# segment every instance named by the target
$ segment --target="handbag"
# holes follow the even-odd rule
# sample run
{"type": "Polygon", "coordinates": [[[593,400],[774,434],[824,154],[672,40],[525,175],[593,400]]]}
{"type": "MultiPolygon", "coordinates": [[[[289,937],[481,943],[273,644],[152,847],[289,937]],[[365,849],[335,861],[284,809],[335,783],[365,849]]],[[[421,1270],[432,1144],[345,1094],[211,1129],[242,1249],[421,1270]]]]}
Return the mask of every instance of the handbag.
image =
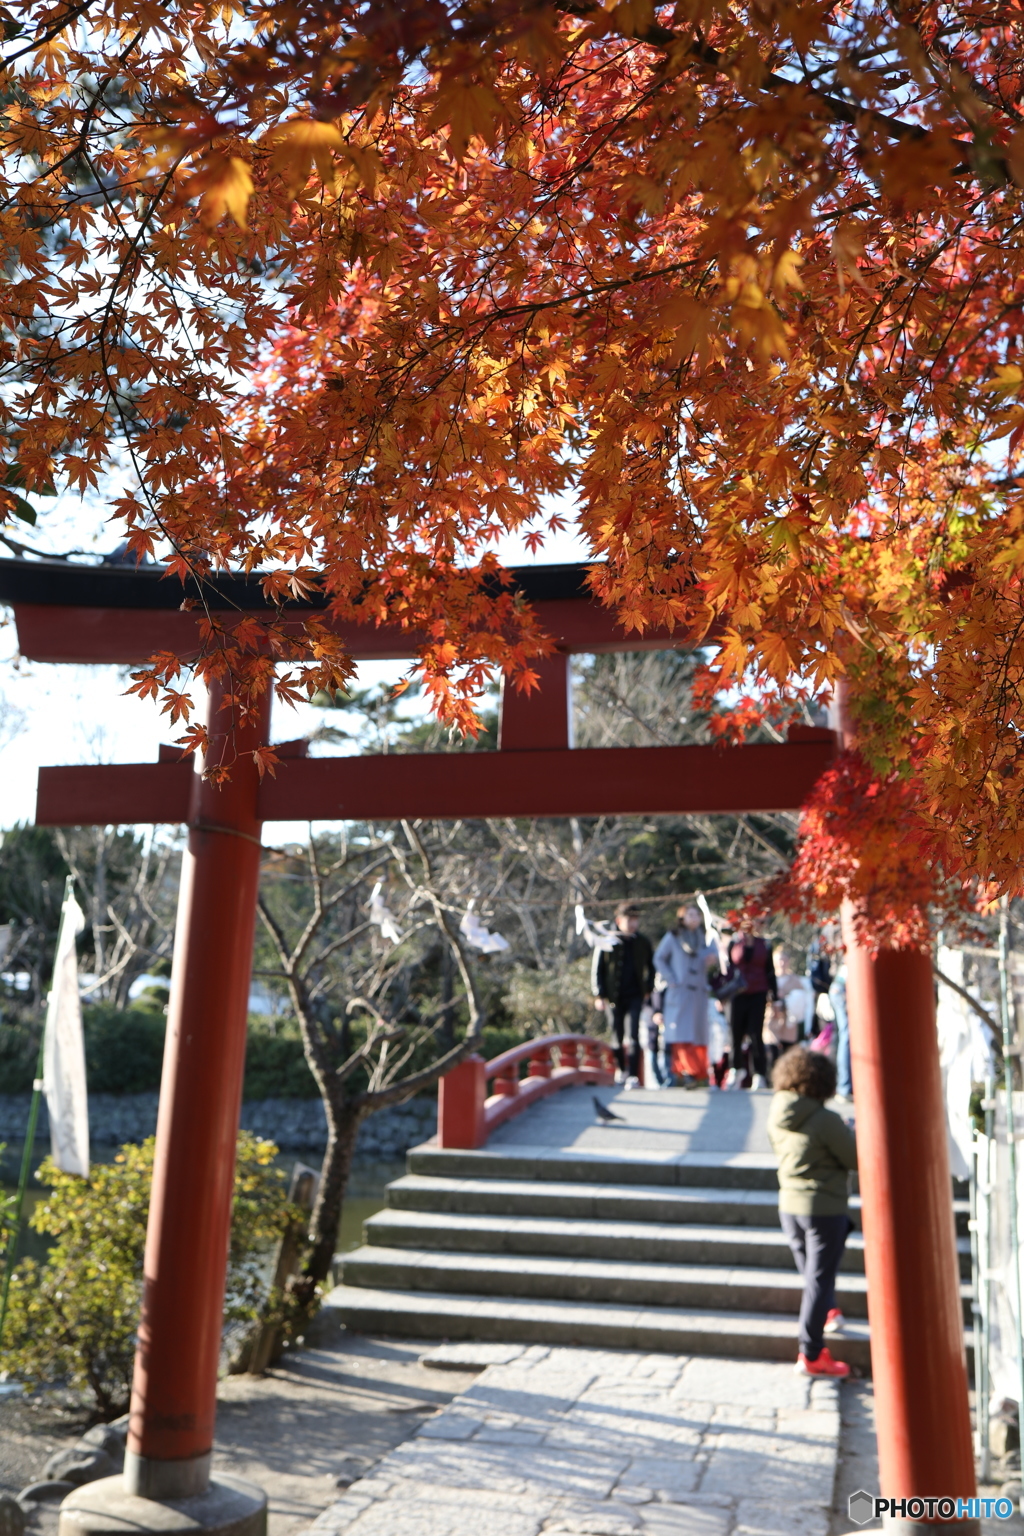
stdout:
{"type": "Polygon", "coordinates": [[[712,992],[716,999],[721,1002],[729,1001],[744,989],[745,983],[742,971],[737,967],[731,964],[729,970],[724,976],[720,975],[710,983],[712,992]]]}
{"type": "Polygon", "coordinates": [[[832,1021],[825,1021],[818,1035],[808,1042],[807,1049],[824,1055],[830,1055],[836,1027],[832,1021]]]}

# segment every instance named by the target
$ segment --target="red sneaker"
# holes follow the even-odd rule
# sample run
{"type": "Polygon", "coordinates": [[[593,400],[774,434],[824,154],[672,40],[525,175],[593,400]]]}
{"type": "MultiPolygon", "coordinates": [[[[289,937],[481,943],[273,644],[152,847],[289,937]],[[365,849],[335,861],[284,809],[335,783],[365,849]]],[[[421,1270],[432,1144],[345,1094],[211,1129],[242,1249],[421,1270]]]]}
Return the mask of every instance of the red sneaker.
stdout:
{"type": "Polygon", "coordinates": [[[824,1326],[824,1333],[838,1333],[843,1330],[845,1323],[845,1319],[843,1314],[839,1308],[832,1308],[827,1314],[824,1326]]]}
{"type": "Polygon", "coordinates": [[[797,1373],[815,1377],[823,1377],[843,1379],[850,1376],[850,1368],[848,1364],[834,1359],[827,1348],[822,1349],[816,1360],[810,1361],[801,1352],[795,1367],[797,1373]]]}

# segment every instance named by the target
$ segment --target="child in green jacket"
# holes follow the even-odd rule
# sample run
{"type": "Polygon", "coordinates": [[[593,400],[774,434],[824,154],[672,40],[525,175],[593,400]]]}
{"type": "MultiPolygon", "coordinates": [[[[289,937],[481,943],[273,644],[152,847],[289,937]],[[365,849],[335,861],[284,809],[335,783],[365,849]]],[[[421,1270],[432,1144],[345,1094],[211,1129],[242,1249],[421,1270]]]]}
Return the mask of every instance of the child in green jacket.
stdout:
{"type": "Polygon", "coordinates": [[[844,1321],[835,1301],[835,1278],[852,1225],[847,1214],[848,1172],[858,1166],[854,1132],[836,1113],[823,1107],[836,1092],[836,1070],[828,1056],[795,1046],[777,1061],[772,1078],[775,1091],[768,1122],[768,1137],[779,1160],[780,1220],[804,1283],[799,1325],[799,1355],[796,1369],[806,1375],[839,1378],[849,1376],[849,1365],[834,1359],[823,1343],[824,1332],[840,1332],[844,1321]]]}

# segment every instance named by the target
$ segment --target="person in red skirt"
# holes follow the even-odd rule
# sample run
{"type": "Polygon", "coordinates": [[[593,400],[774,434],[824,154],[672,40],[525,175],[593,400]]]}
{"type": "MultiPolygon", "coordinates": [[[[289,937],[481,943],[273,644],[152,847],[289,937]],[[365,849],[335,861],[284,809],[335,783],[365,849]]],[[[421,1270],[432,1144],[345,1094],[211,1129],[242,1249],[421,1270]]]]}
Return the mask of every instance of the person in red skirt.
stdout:
{"type": "Polygon", "coordinates": [[[664,1029],[664,1042],[672,1076],[681,1080],[683,1087],[707,1084],[708,1003],[711,973],[718,973],[718,948],[707,936],[703,914],[693,903],[678,908],[676,925],[661,939],[654,957],[655,969],[665,985],[653,1021],[664,1029]]]}

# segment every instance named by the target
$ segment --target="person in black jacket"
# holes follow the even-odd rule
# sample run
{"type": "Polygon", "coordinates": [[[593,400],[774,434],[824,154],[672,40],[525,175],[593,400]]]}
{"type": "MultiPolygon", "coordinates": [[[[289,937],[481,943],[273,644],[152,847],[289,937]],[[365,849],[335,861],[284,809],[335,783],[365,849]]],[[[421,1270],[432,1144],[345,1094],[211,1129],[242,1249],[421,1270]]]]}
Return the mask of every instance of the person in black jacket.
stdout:
{"type": "Polygon", "coordinates": [[[752,1072],[750,1087],[761,1090],[767,1086],[767,1066],[763,1029],[767,1001],[779,998],[771,944],[753,929],[734,933],[729,946],[730,977],[736,976],[742,980],[742,986],[729,1002],[729,1016],[732,1039],[730,1071],[725,1080],[724,1088],[739,1088],[745,1076],[743,1072],[744,1040],[748,1038],[752,1072]]]}
{"type": "Polygon", "coordinates": [[[654,982],[653,948],[646,936],[638,932],[639,909],[627,902],[621,902],[615,910],[615,924],[620,940],[609,950],[595,949],[592,974],[592,989],[595,995],[595,1008],[611,1010],[616,1057],[620,1079],[624,1078],[626,1087],[639,1086],[640,1055],[639,1024],[642,1007],[649,1000],[654,982]],[[625,1044],[627,1023],[629,1034],[628,1061],[625,1044]]]}

